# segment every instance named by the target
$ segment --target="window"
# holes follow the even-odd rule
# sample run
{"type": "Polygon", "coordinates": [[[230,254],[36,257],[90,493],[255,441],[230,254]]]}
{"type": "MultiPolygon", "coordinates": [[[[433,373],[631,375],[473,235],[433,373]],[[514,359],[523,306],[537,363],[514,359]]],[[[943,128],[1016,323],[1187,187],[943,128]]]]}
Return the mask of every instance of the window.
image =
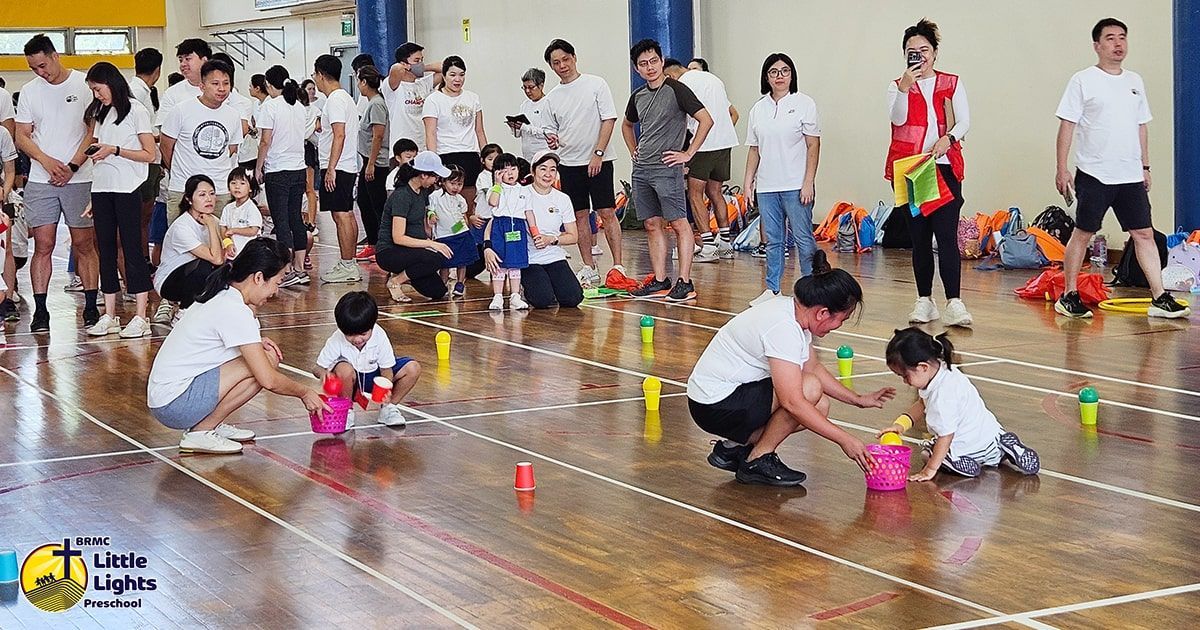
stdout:
{"type": "Polygon", "coordinates": [[[52,41],[56,49],[61,53],[67,50],[66,42],[68,30],[0,30],[0,55],[24,55],[24,45],[34,36],[40,33],[45,33],[52,41]]]}
{"type": "Polygon", "coordinates": [[[34,36],[43,32],[49,37],[60,54],[79,55],[108,55],[131,54],[135,51],[134,28],[76,28],[74,29],[44,30],[40,29],[0,30],[0,55],[23,55],[24,45],[34,36]]]}

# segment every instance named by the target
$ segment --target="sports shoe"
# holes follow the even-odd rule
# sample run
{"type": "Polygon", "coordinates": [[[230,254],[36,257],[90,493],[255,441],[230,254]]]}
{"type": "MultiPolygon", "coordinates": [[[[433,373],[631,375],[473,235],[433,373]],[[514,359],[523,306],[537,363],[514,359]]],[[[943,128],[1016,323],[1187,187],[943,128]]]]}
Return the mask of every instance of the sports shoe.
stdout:
{"type": "Polygon", "coordinates": [[[135,295],[130,294],[124,291],[122,299],[124,303],[136,303],[137,299],[135,295]]]}
{"type": "Polygon", "coordinates": [[[730,241],[722,239],[718,239],[716,243],[716,252],[718,257],[722,259],[733,259],[735,256],[735,252],[730,241]]]}
{"type": "Polygon", "coordinates": [[[244,442],[254,440],[255,434],[252,430],[240,429],[233,425],[225,423],[220,423],[213,431],[222,437],[237,442],[244,442]]]}
{"type": "Polygon", "coordinates": [[[284,277],[279,286],[281,288],[286,288],[298,284],[300,279],[300,273],[295,271],[289,271],[285,273],[284,277]]]}
{"type": "Polygon", "coordinates": [[[94,307],[85,307],[82,314],[84,326],[87,328],[94,326],[100,321],[101,316],[98,308],[93,306],[94,307]]]}
{"type": "Polygon", "coordinates": [[[172,304],[164,300],[158,306],[151,320],[154,324],[170,324],[172,321],[173,312],[174,308],[172,304]]]}
{"type": "Polygon", "coordinates": [[[135,338],[139,338],[148,335],[151,331],[150,324],[143,318],[139,316],[135,316],[130,320],[120,332],[119,336],[126,339],[135,338]]]}
{"type": "Polygon", "coordinates": [[[181,452],[186,453],[233,454],[242,452],[242,444],[221,436],[215,431],[197,431],[184,433],[180,441],[179,448],[181,452]]]}
{"type": "Polygon", "coordinates": [[[737,445],[730,447],[725,445],[723,440],[713,440],[714,447],[712,452],[707,458],[708,463],[714,467],[731,472],[736,472],[748,456],[752,449],[752,445],[737,445]]]}
{"type": "Polygon", "coordinates": [[[651,277],[639,287],[629,292],[631,296],[652,298],[665,297],[672,289],[672,285],[669,279],[660,280],[651,277]]]}
{"type": "Polygon", "coordinates": [[[591,252],[593,256],[604,256],[604,250],[598,245],[593,245],[591,252]]]}
{"type": "Polygon", "coordinates": [[[953,298],[948,301],[945,313],[942,319],[944,324],[948,326],[970,327],[972,324],[972,318],[961,298],[953,298]]]}
{"type": "Polygon", "coordinates": [[[298,272],[298,278],[297,285],[307,285],[311,283],[311,278],[309,274],[305,272],[298,272]]]}
{"type": "Polygon", "coordinates": [[[509,303],[509,310],[527,310],[530,308],[529,304],[525,302],[519,293],[514,293],[510,296],[509,303]]]}
{"type": "Polygon", "coordinates": [[[48,311],[35,311],[32,318],[30,328],[30,332],[48,332],[50,329],[50,316],[48,311]]]}
{"type": "Polygon", "coordinates": [[[1191,313],[1190,308],[1175,300],[1169,293],[1165,292],[1153,300],[1148,308],[1147,315],[1150,317],[1174,319],[1188,317],[1191,313]]]}
{"type": "Polygon", "coordinates": [[[766,258],[767,252],[767,248],[766,244],[759,244],[751,253],[752,257],[757,258],[766,258]]]}
{"type": "Polygon", "coordinates": [[[357,266],[352,263],[348,263],[339,261],[334,267],[324,274],[319,277],[323,283],[352,283],[361,281],[361,275],[357,266]]]}
{"type": "Polygon", "coordinates": [[[716,245],[710,244],[704,244],[701,248],[693,257],[693,262],[701,263],[717,262],[719,259],[716,245]]]}
{"type": "Polygon", "coordinates": [[[674,286],[666,297],[666,301],[677,302],[683,302],[697,299],[697,294],[691,281],[685,281],[679,278],[674,286]]]}
{"type": "Polygon", "coordinates": [[[576,276],[581,286],[585,288],[594,288],[598,286],[601,280],[599,273],[595,267],[589,267],[585,265],[577,272],[576,276]]]}
{"type": "Polygon", "coordinates": [[[960,475],[967,477],[978,477],[982,471],[981,465],[974,459],[968,456],[953,458],[947,456],[943,461],[941,467],[960,475]]]}
{"type": "Polygon", "coordinates": [[[20,314],[17,309],[17,304],[15,300],[9,299],[4,299],[2,308],[4,312],[4,322],[15,322],[20,320],[20,314]]]}
{"type": "Polygon", "coordinates": [[[915,304],[914,308],[910,314],[908,320],[911,323],[927,323],[939,319],[940,315],[935,303],[928,297],[919,297],[915,304]]]}
{"type": "Polygon", "coordinates": [[[999,440],[999,445],[1005,459],[1009,461],[1019,470],[1025,474],[1030,475],[1037,474],[1040,469],[1040,460],[1037,452],[1025,446],[1019,439],[1017,435],[1011,432],[1007,432],[1000,435],[999,440]]]}
{"type": "Polygon", "coordinates": [[[604,282],[604,286],[610,289],[629,291],[635,290],[638,286],[638,282],[628,276],[623,266],[615,265],[610,269],[605,278],[604,282]]]}
{"type": "Polygon", "coordinates": [[[1071,291],[1063,294],[1058,301],[1055,302],[1055,311],[1064,316],[1071,318],[1089,318],[1093,317],[1092,312],[1083,304],[1078,291],[1071,291]]]}
{"type": "Polygon", "coordinates": [[[749,306],[753,307],[773,299],[779,297],[780,293],[772,291],[769,289],[765,289],[760,295],[749,302],[749,306]]]}
{"type": "Polygon", "coordinates": [[[121,330],[119,319],[106,313],[98,319],[96,323],[86,329],[86,335],[96,337],[103,336],[120,332],[121,330]]]}
{"type": "Polygon", "coordinates": [[[392,427],[404,427],[406,424],[406,419],[398,405],[390,403],[385,403],[381,408],[378,419],[381,424],[392,427]]]}
{"type": "Polygon", "coordinates": [[[496,294],[494,296],[489,304],[488,309],[492,311],[498,311],[503,310],[504,303],[502,294],[496,294]]]}
{"type": "Polygon", "coordinates": [[[776,453],[772,452],[763,455],[751,461],[745,461],[738,467],[735,477],[738,482],[749,484],[759,484],[779,486],[798,486],[806,479],[805,473],[788,468],[779,458],[776,453]]]}
{"type": "Polygon", "coordinates": [[[462,282],[456,282],[453,287],[452,296],[454,298],[465,298],[465,284],[462,282]]]}
{"type": "Polygon", "coordinates": [[[364,262],[374,259],[376,252],[375,248],[371,245],[367,245],[356,252],[355,258],[357,261],[364,262]]]}
{"type": "Polygon", "coordinates": [[[82,292],[84,289],[80,277],[76,275],[71,275],[68,284],[63,287],[64,292],[82,292]]]}

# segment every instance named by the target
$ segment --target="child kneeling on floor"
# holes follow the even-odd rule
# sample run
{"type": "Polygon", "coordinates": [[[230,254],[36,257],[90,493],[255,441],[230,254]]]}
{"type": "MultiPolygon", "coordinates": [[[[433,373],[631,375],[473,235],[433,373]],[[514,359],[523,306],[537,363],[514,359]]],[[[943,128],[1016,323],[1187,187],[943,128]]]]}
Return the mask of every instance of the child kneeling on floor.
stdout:
{"type": "MultiPolygon", "coordinates": [[[[368,292],[358,291],[345,294],[336,304],[334,314],[338,330],[331,334],[317,358],[317,368],[313,373],[322,381],[331,372],[342,382],[342,397],[353,400],[357,391],[369,397],[374,387],[374,379],[381,376],[393,383],[390,399],[382,405],[378,421],[385,426],[404,427],[406,421],[398,405],[417,383],[421,370],[419,363],[409,357],[396,357],[385,331],[377,325],[378,305],[368,292]]],[[[354,426],[354,413],[352,409],[347,416],[347,428],[354,426]]]]}
{"type": "Polygon", "coordinates": [[[909,477],[909,481],[927,481],[933,478],[939,468],[968,477],[977,477],[984,466],[996,466],[1004,460],[1024,474],[1034,475],[1040,470],[1039,458],[1036,452],[1022,444],[1015,434],[1005,430],[987,408],[978,391],[965,375],[952,365],[953,346],[945,333],[935,337],[915,327],[896,331],[886,350],[887,366],[908,385],[919,390],[920,399],[892,425],[880,431],[880,435],[890,432],[902,433],[923,417],[929,430],[935,437],[922,443],[922,447],[928,459],[923,469],[909,477]]]}

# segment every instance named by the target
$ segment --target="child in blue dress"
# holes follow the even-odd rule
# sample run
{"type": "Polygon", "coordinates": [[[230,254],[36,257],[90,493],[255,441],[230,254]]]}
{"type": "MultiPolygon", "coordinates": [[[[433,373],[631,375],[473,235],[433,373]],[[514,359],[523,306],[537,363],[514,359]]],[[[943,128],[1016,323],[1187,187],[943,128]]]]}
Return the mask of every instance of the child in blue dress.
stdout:
{"type": "Polygon", "coordinates": [[[527,243],[536,227],[530,200],[530,191],[528,187],[519,185],[518,159],[513,154],[505,153],[496,158],[493,165],[497,183],[492,186],[487,199],[493,213],[485,230],[487,237],[484,243],[485,260],[492,277],[493,299],[489,305],[489,310],[504,310],[503,294],[505,279],[509,282],[509,309],[514,310],[528,309],[529,305],[520,296],[521,270],[528,266],[528,256],[527,243]]]}
{"type": "Polygon", "coordinates": [[[428,208],[427,233],[431,234],[434,239],[448,246],[452,253],[452,258],[444,261],[441,275],[443,282],[447,282],[450,269],[456,269],[456,281],[452,289],[452,298],[464,298],[467,273],[467,266],[476,262],[479,258],[476,242],[469,229],[466,215],[468,211],[467,202],[460,193],[464,184],[465,174],[459,166],[449,165],[450,175],[440,181],[440,189],[429,195],[428,208]]]}

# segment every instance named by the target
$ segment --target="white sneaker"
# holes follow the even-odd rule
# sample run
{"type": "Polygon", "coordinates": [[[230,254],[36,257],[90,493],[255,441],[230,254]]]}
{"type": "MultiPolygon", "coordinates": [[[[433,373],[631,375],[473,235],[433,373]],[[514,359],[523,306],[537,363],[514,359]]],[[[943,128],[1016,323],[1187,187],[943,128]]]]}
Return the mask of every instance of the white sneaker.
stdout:
{"type": "Polygon", "coordinates": [[[290,271],[285,274],[283,280],[279,283],[279,288],[286,288],[298,284],[300,280],[300,274],[295,271],[290,271]]]}
{"type": "Polygon", "coordinates": [[[121,332],[119,319],[106,313],[99,318],[96,324],[86,330],[87,335],[95,337],[121,332]]]}
{"type": "Polygon", "coordinates": [[[252,430],[240,429],[233,425],[225,423],[220,423],[214,430],[215,433],[223,438],[237,442],[244,442],[254,440],[255,434],[252,430]]]}
{"type": "Polygon", "coordinates": [[[488,309],[492,311],[498,311],[503,310],[504,305],[503,296],[504,295],[498,294],[493,296],[493,298],[489,304],[488,309]]]}
{"type": "Polygon", "coordinates": [[[180,441],[179,448],[181,452],[190,453],[233,454],[242,452],[242,444],[221,436],[214,431],[185,432],[180,441]]]}
{"type": "Polygon", "coordinates": [[[170,322],[170,324],[172,327],[178,324],[178,323],[184,316],[187,309],[179,308],[174,311],[174,314],[170,322]]]}
{"type": "Polygon", "coordinates": [[[171,324],[173,320],[173,313],[174,307],[168,302],[164,300],[158,306],[152,318],[152,323],[159,324],[171,324]]]}
{"type": "Polygon", "coordinates": [[[10,297],[14,304],[19,304],[22,302],[22,298],[18,292],[13,291],[10,297]]]}
{"type": "Polygon", "coordinates": [[[82,292],[84,289],[80,277],[76,275],[71,275],[68,284],[63,287],[63,290],[67,292],[82,292]]]}
{"type": "Polygon", "coordinates": [[[579,282],[584,288],[599,287],[601,282],[601,277],[595,267],[589,267],[585,265],[576,274],[579,282]]]}
{"type": "Polygon", "coordinates": [[[957,297],[948,301],[945,313],[943,319],[943,323],[948,326],[970,327],[972,324],[972,318],[966,307],[962,300],[957,297]]]}
{"type": "Polygon", "coordinates": [[[774,292],[766,288],[760,295],[749,302],[749,306],[753,307],[779,297],[780,293],[774,292]]]}
{"type": "Polygon", "coordinates": [[[345,430],[351,430],[355,425],[355,413],[353,409],[347,410],[347,417],[345,426],[345,430]]]}
{"type": "Polygon", "coordinates": [[[510,296],[509,305],[510,310],[527,310],[531,307],[522,298],[520,294],[515,293],[510,296]]]}
{"type": "Polygon", "coordinates": [[[401,411],[398,405],[389,403],[382,405],[378,419],[380,423],[386,426],[397,427],[404,427],[406,424],[406,420],[401,411]]]}
{"type": "Polygon", "coordinates": [[[731,244],[730,241],[718,238],[716,243],[717,255],[719,258],[726,259],[733,259],[736,253],[731,244]]]}
{"type": "Polygon", "coordinates": [[[702,263],[717,262],[719,258],[716,245],[706,244],[701,247],[700,251],[694,254],[693,258],[693,262],[702,263]]]}
{"type": "Polygon", "coordinates": [[[920,297],[916,302],[913,310],[910,314],[908,319],[909,323],[927,323],[939,319],[940,315],[935,303],[928,297],[920,297]]]}
{"type": "Polygon", "coordinates": [[[120,332],[119,336],[126,339],[133,338],[139,338],[147,335],[151,333],[150,324],[143,318],[139,316],[134,316],[120,332]]]}
{"type": "Polygon", "coordinates": [[[598,245],[593,245],[591,252],[593,256],[603,256],[604,250],[598,245]]]}
{"type": "Polygon", "coordinates": [[[319,277],[323,283],[351,283],[361,281],[361,275],[357,265],[353,263],[346,263],[339,261],[334,267],[324,274],[319,277]]]}

